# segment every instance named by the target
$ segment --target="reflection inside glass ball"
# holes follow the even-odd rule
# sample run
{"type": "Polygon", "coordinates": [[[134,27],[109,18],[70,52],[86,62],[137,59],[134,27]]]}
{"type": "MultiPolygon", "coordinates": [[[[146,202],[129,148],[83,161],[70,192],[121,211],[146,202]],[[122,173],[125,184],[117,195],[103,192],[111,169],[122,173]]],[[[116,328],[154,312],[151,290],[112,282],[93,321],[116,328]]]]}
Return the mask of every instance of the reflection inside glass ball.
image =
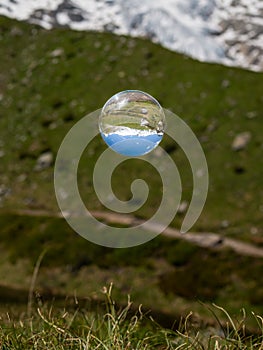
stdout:
{"type": "Polygon", "coordinates": [[[137,90],[127,90],[118,93],[110,98],[105,104],[102,109],[99,120],[99,126],[102,137],[108,146],[116,152],[126,156],[140,156],[148,153],[158,146],[163,137],[165,124],[165,115],[163,109],[155,98],[144,92],[137,90]]]}

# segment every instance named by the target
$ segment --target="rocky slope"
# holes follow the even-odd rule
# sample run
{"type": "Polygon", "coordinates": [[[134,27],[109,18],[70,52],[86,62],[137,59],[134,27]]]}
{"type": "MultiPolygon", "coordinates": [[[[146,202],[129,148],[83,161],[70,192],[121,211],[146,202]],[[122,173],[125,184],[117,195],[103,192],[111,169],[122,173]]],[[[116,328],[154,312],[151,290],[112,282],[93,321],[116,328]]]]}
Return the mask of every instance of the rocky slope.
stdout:
{"type": "Polygon", "coordinates": [[[107,31],[134,36],[147,37],[171,50],[184,53],[202,61],[217,62],[227,65],[242,67],[257,71],[263,71],[263,0],[190,0],[186,2],[182,0],[146,0],[142,1],[138,0],[129,1],[123,0],[48,0],[0,0],[0,14],[21,20],[27,20],[40,25],[48,29],[58,26],[69,27],[76,30],[86,30],[107,31]]]}

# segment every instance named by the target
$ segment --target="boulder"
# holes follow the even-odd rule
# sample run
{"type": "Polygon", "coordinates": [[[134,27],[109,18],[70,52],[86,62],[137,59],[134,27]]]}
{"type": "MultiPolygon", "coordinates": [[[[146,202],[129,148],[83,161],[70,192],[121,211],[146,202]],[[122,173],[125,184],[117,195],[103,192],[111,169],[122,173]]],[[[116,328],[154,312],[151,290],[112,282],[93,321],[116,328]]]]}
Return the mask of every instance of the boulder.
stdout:
{"type": "Polygon", "coordinates": [[[232,143],[232,150],[237,151],[241,150],[245,148],[249,142],[251,138],[251,133],[249,132],[243,132],[237,135],[236,135],[232,143]]]}
{"type": "Polygon", "coordinates": [[[53,156],[52,152],[48,151],[50,152],[45,152],[43,153],[38,157],[36,165],[34,169],[37,171],[41,171],[51,166],[53,162],[53,156]]]}

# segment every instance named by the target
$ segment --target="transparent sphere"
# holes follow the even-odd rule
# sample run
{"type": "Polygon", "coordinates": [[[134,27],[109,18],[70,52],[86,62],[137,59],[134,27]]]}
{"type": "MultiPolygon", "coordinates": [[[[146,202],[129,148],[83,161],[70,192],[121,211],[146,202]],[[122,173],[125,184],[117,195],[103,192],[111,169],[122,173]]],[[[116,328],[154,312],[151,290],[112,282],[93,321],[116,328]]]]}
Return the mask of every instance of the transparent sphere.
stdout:
{"type": "Polygon", "coordinates": [[[99,120],[99,126],[102,137],[108,146],[118,153],[127,156],[140,156],[148,153],[158,146],[163,137],[165,124],[165,115],[163,109],[155,98],[144,92],[137,90],[127,90],[118,93],[110,98],[105,104],[102,109],[99,120]]]}

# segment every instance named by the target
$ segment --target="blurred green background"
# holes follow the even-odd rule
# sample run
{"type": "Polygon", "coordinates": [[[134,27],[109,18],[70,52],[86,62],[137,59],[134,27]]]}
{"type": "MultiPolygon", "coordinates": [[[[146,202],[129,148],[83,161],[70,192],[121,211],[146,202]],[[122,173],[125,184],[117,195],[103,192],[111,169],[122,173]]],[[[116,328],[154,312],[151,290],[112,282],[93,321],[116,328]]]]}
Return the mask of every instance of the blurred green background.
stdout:
{"type": "MultiPolygon", "coordinates": [[[[53,187],[53,167],[57,151],[68,130],[85,115],[101,107],[114,93],[127,89],[138,89],[153,95],[163,106],[181,117],[195,132],[204,150],[208,163],[210,179],[208,198],[201,216],[192,231],[204,233],[212,232],[220,235],[263,248],[262,130],[263,74],[214,64],[201,63],[163,48],[146,40],[92,32],[76,32],[64,29],[45,30],[35,26],[0,17],[0,246],[0,298],[1,308],[11,307],[19,302],[21,306],[27,303],[27,297],[34,266],[41,253],[46,251],[39,270],[35,288],[44,299],[75,295],[81,298],[99,298],[99,290],[113,281],[116,298],[122,303],[130,293],[136,303],[173,317],[186,314],[191,309],[203,318],[209,317],[200,302],[215,302],[234,313],[244,307],[259,313],[263,312],[263,258],[235,252],[219,244],[208,249],[180,239],[171,239],[161,236],[142,246],[126,249],[111,249],[95,245],[78,236],[59,215],[53,187]]],[[[137,177],[144,178],[150,186],[150,194],[147,203],[133,215],[146,220],[156,211],[161,199],[161,182],[157,172],[138,160],[132,159],[116,168],[112,182],[116,195],[123,200],[131,198],[130,184],[137,177]]],[[[107,146],[98,135],[84,152],[79,167],[79,188],[88,210],[107,211],[100,203],[92,187],[92,174],[95,161],[107,146]]],[[[192,171],[183,152],[169,137],[165,137],[161,144],[177,165],[182,179],[184,207],[170,225],[179,229],[192,193],[192,171]]]]}

